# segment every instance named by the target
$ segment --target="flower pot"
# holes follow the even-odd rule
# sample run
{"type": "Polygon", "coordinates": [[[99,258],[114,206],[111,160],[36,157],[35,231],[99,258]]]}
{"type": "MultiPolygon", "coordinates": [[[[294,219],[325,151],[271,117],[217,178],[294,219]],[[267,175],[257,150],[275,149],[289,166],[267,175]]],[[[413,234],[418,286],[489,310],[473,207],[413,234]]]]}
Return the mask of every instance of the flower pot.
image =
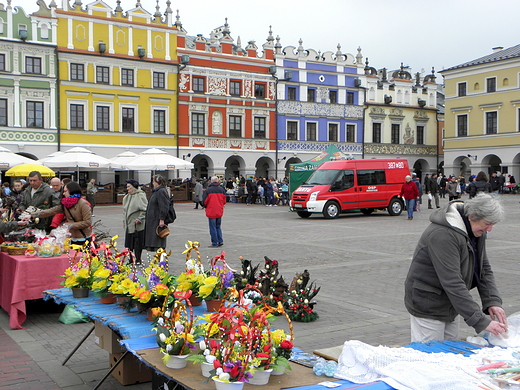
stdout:
{"type": "Polygon", "coordinates": [[[171,355],[167,363],[166,362],[166,367],[173,369],[181,369],[186,367],[187,363],[186,358],[190,355],[171,355]]]}
{"type": "Polygon", "coordinates": [[[250,377],[249,384],[254,385],[265,385],[269,382],[270,376],[273,370],[274,369],[270,369],[266,370],[256,370],[253,375],[251,379],[250,377]]]}
{"type": "Polygon", "coordinates": [[[272,376],[277,376],[285,374],[286,368],[284,367],[279,367],[279,369],[273,369],[273,371],[271,373],[272,376]]]}
{"type": "Polygon", "coordinates": [[[101,297],[101,303],[106,304],[112,304],[116,302],[116,298],[114,294],[110,293],[106,296],[101,297]]]}
{"type": "Polygon", "coordinates": [[[150,321],[154,321],[154,317],[151,309],[149,307],[146,312],[147,316],[147,320],[150,321]]]}
{"type": "Polygon", "coordinates": [[[89,296],[89,292],[90,292],[89,288],[83,287],[85,288],[72,288],[73,297],[76,298],[85,298],[89,296]]]}
{"type": "Polygon", "coordinates": [[[201,302],[203,301],[199,300],[199,296],[196,294],[192,294],[189,299],[191,306],[196,307],[194,306],[199,306],[203,303],[201,302]]]}
{"type": "Polygon", "coordinates": [[[220,308],[222,301],[217,299],[213,299],[215,300],[206,300],[207,311],[210,312],[218,312],[220,308]]]}
{"type": "Polygon", "coordinates": [[[244,385],[244,382],[229,382],[227,383],[222,381],[217,378],[213,377],[215,378],[212,378],[216,386],[216,390],[242,390],[244,385]]]}
{"type": "Polygon", "coordinates": [[[201,366],[202,375],[207,378],[211,376],[210,371],[214,368],[213,364],[205,362],[203,362],[202,361],[201,366]]]}

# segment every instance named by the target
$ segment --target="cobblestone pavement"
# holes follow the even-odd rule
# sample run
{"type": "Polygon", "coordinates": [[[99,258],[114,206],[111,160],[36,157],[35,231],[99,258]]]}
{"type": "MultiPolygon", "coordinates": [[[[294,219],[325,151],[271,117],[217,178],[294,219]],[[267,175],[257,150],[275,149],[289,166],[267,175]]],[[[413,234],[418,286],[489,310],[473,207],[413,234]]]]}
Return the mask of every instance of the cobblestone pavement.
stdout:
{"type": "MultiPolygon", "coordinates": [[[[403,346],[409,342],[409,317],[403,303],[403,284],[415,246],[421,233],[429,223],[428,218],[433,210],[428,210],[425,203],[412,221],[407,220],[405,213],[398,217],[390,217],[387,212],[379,211],[367,217],[358,213],[345,214],[334,220],[327,220],[318,215],[303,220],[283,207],[267,207],[260,205],[228,204],[223,221],[224,252],[231,267],[239,267],[239,256],[252,260],[254,264],[262,262],[265,255],[280,262],[280,273],[289,284],[295,273],[308,269],[312,279],[321,289],[316,298],[319,319],[311,323],[294,323],[295,344],[306,352],[341,345],[347,340],[356,339],[372,345],[403,346]]],[[[9,329],[7,313],[0,309],[0,389],[90,389],[101,379],[108,368],[108,353],[96,346],[92,335],[64,367],[61,363],[83,335],[91,328],[90,324],[63,325],[57,321],[61,308],[38,301],[30,305],[25,331],[9,329]]],[[[520,310],[520,302],[517,297],[520,269],[518,232],[520,225],[520,195],[501,195],[506,211],[506,219],[495,226],[488,239],[487,250],[508,315],[520,310]]],[[[200,241],[203,260],[218,253],[218,249],[206,248],[210,244],[208,223],[203,210],[194,210],[191,203],[176,204],[177,217],[168,240],[171,273],[180,273],[184,268],[184,243],[188,240],[200,241]]],[[[110,235],[120,234],[119,247],[123,246],[122,206],[96,206],[96,216],[110,235]]],[[[115,378],[110,377],[100,389],[151,389],[151,383],[128,386],[121,386],[115,378]]],[[[461,338],[474,334],[473,329],[461,324],[461,338]]],[[[278,326],[286,327],[281,319],[278,326]]],[[[441,199],[443,205],[448,199],[441,199]]]]}

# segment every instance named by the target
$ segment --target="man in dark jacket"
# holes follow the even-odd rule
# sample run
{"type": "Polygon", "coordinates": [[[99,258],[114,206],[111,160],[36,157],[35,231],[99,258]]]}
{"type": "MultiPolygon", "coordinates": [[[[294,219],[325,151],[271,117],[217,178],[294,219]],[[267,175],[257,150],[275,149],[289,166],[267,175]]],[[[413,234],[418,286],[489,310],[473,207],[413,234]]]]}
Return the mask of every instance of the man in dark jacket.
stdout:
{"type": "Polygon", "coordinates": [[[427,179],[425,178],[426,191],[428,195],[429,199],[428,200],[428,208],[432,210],[432,206],[430,196],[430,194],[433,199],[435,199],[436,208],[440,208],[439,201],[439,187],[437,183],[437,174],[433,173],[431,178],[427,179]]]}
{"type": "Polygon", "coordinates": [[[203,202],[205,209],[206,215],[209,221],[209,227],[212,244],[208,247],[218,247],[223,245],[223,241],[221,227],[221,221],[224,211],[224,207],[226,203],[226,192],[224,188],[220,186],[219,177],[213,176],[207,189],[203,194],[203,202]]]}
{"type": "Polygon", "coordinates": [[[411,328],[412,342],[423,342],[458,338],[459,317],[479,333],[485,330],[496,335],[507,332],[507,320],[491,268],[487,257],[485,243],[487,232],[492,230],[494,224],[502,219],[504,211],[497,198],[489,194],[482,193],[465,202],[453,201],[430,216],[431,223],[423,233],[416,248],[405,283],[405,305],[411,316],[411,328]],[[474,300],[470,292],[476,286],[482,303],[482,308],[474,300]]]}
{"type": "Polygon", "coordinates": [[[491,188],[494,193],[497,194],[499,193],[500,187],[500,181],[498,177],[496,172],[493,172],[490,178],[489,183],[491,184],[491,188]]]}
{"type": "MultiPolygon", "coordinates": [[[[30,206],[43,210],[52,208],[60,204],[60,200],[54,196],[54,192],[48,184],[43,182],[43,179],[39,171],[33,171],[29,173],[28,179],[30,186],[23,192],[21,201],[19,208],[22,212],[30,206]]],[[[39,222],[34,226],[38,229],[48,229],[52,221],[52,217],[45,218],[41,218],[39,222]]]]}

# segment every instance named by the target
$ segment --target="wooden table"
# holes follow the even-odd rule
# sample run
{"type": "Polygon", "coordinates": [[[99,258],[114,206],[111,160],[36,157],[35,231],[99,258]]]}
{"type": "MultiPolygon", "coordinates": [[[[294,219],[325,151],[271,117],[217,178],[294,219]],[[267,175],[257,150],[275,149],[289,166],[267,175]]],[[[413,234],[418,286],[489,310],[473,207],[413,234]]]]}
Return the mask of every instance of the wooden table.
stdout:
{"type": "Polygon", "coordinates": [[[43,298],[43,290],[60,288],[60,283],[64,280],[58,275],[63,275],[65,270],[70,264],[66,254],[60,256],[47,258],[33,257],[25,257],[24,255],[14,256],[4,252],[0,252],[0,306],[10,315],[10,327],[14,329],[23,329],[22,323],[27,319],[25,301],[28,300],[43,298]]]}

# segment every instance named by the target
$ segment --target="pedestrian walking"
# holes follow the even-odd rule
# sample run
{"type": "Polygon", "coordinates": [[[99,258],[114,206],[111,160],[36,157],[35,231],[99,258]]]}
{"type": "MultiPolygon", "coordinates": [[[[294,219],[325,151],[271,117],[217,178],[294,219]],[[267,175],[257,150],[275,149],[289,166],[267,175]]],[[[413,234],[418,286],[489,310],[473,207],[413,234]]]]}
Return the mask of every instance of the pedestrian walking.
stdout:
{"type": "Polygon", "coordinates": [[[220,186],[219,177],[213,176],[209,185],[203,196],[203,202],[209,223],[209,228],[211,240],[211,245],[208,246],[216,248],[223,245],[223,239],[221,227],[222,218],[224,211],[224,207],[226,203],[226,192],[224,188],[220,186]]]}
{"type": "Polygon", "coordinates": [[[125,247],[134,252],[137,263],[141,263],[141,257],[145,242],[145,224],[148,201],[145,192],[139,187],[139,182],[133,179],[131,179],[126,181],[127,194],[122,198],[125,233],[125,247]]]}
{"type": "Polygon", "coordinates": [[[203,187],[201,183],[201,179],[196,179],[196,183],[194,189],[193,195],[194,195],[193,201],[195,205],[194,209],[198,209],[199,205],[203,207],[202,199],[203,193],[203,187]]]}
{"type": "Polygon", "coordinates": [[[96,179],[92,178],[87,185],[86,194],[86,198],[89,203],[90,203],[92,212],[92,216],[95,216],[93,211],[95,206],[95,195],[98,191],[98,190],[95,184],[95,180],[96,179]]]}
{"type": "Polygon", "coordinates": [[[166,248],[167,241],[167,237],[161,237],[157,234],[158,228],[160,229],[166,226],[165,222],[170,206],[170,196],[166,187],[167,183],[164,177],[160,175],[154,175],[152,181],[153,188],[151,197],[148,202],[148,206],[146,211],[145,226],[145,248],[149,251],[156,251],[161,248],[166,248]]]}
{"type": "Polygon", "coordinates": [[[408,220],[413,220],[413,213],[415,206],[416,199],[419,197],[419,193],[416,184],[412,181],[412,177],[408,174],[405,178],[405,182],[402,186],[401,190],[400,195],[404,201],[407,210],[408,216],[408,220]]]}

